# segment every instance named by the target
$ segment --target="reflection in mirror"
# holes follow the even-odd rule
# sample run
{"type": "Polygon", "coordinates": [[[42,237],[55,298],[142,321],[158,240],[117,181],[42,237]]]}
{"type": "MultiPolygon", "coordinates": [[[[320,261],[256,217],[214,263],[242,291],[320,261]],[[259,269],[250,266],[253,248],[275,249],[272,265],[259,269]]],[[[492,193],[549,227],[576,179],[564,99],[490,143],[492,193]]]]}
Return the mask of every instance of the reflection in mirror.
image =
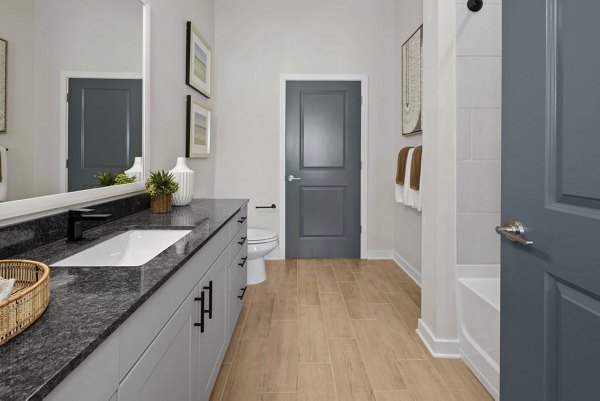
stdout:
{"type": "MultiPolygon", "coordinates": [[[[0,0],[0,39],[6,40],[6,132],[0,133],[0,201],[8,201],[131,182],[130,177],[119,174],[133,167],[135,158],[142,156],[142,136],[143,6],[140,0],[0,0]]],[[[0,74],[3,60],[0,56],[0,74]]],[[[0,92],[4,88],[0,80],[0,92]]]]}

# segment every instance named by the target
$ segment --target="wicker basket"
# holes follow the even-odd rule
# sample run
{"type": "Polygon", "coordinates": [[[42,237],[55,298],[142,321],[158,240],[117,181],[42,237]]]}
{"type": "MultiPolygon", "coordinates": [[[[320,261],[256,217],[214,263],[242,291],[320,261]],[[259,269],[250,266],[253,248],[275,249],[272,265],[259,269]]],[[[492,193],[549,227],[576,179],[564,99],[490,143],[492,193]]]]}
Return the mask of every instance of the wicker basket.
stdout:
{"type": "Polygon", "coordinates": [[[47,265],[38,262],[23,260],[0,260],[0,277],[9,279],[14,278],[16,281],[11,296],[0,303],[0,346],[4,344],[22,332],[40,317],[47,307],[50,299],[49,286],[49,269],[47,265]]]}

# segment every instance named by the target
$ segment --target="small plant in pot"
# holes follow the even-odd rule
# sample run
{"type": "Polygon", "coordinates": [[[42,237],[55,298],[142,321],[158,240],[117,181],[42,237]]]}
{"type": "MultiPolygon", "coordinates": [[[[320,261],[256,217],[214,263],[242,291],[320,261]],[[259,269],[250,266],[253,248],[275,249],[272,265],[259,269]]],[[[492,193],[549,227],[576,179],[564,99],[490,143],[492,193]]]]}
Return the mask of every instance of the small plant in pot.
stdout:
{"type": "Polygon", "coordinates": [[[179,188],[178,184],[174,179],[173,175],[162,170],[158,170],[154,172],[150,172],[150,176],[145,184],[146,189],[151,198],[151,209],[152,213],[169,213],[172,209],[172,196],[179,188]]]}

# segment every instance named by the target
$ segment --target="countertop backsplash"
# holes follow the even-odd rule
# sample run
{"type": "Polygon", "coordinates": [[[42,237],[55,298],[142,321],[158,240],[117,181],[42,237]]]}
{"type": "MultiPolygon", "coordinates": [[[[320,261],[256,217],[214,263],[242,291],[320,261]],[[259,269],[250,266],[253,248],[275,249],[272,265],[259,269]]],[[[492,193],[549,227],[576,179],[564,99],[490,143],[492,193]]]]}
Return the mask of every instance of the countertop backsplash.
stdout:
{"type": "MultiPolygon", "coordinates": [[[[6,259],[35,248],[40,247],[66,237],[68,212],[63,212],[26,221],[6,226],[0,228],[0,259],[6,259]]],[[[149,208],[150,200],[147,194],[141,194],[86,207],[87,208],[94,209],[96,213],[109,213],[113,216],[104,221],[85,221],[84,226],[84,231],[127,216],[149,208]]]]}

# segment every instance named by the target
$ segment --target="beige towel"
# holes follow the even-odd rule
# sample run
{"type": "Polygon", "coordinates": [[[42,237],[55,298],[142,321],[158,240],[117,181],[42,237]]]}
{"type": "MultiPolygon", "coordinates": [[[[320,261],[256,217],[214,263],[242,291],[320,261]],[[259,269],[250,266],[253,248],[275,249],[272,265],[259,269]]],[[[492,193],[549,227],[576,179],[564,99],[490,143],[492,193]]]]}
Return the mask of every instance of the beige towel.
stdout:
{"type": "Polygon", "coordinates": [[[406,166],[409,152],[412,147],[408,146],[410,147],[405,147],[401,149],[398,155],[397,166],[396,183],[399,185],[404,185],[405,174],[406,170],[406,166]]]}

